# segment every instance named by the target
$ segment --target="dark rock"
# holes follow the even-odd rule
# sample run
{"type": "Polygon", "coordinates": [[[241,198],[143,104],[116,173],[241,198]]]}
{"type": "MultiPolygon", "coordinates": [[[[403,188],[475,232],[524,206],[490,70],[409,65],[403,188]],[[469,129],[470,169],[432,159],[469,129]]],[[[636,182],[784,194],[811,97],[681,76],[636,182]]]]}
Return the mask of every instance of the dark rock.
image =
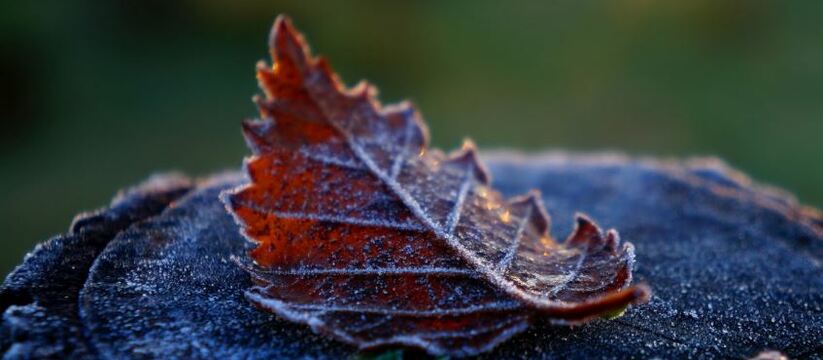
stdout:
{"type": "Polygon", "coordinates": [[[144,183],[117,195],[108,208],[78,215],[72,224],[67,234],[57,236],[37,246],[7,278],[0,289],[0,309],[3,313],[2,325],[0,325],[0,348],[4,353],[4,359],[32,358],[96,358],[85,338],[78,316],[77,295],[84,284],[93,261],[114,236],[134,223],[160,213],[170,203],[190,190],[193,185],[188,179],[179,175],[162,175],[153,177],[144,183]]]}
{"type": "MultiPolygon", "coordinates": [[[[753,357],[765,350],[779,350],[793,358],[821,358],[823,335],[823,217],[817,211],[797,205],[789,195],[760,186],[715,160],[666,161],[628,158],[616,155],[567,155],[555,153],[526,157],[496,153],[486,156],[497,188],[510,196],[538,187],[554,223],[553,235],[562,238],[571,231],[574,211],[585,212],[606,228],[613,227],[637,247],[636,281],[649,282],[655,293],[649,304],[632,308],[620,319],[596,322],[573,328],[538,324],[486,355],[490,358],[548,358],[753,357]]],[[[307,327],[283,321],[251,307],[241,294],[250,285],[246,274],[233,263],[230,257],[242,255],[247,245],[216,195],[242,181],[238,175],[222,175],[203,184],[159,215],[135,223],[114,238],[103,252],[73,253],[61,247],[40,246],[6,282],[2,295],[7,319],[14,303],[28,303],[5,294],[29,294],[27,299],[64,297],[64,307],[43,307],[40,316],[69,319],[72,326],[59,328],[40,320],[25,326],[3,322],[5,334],[22,327],[30,333],[52,333],[54,344],[35,336],[37,345],[9,336],[7,356],[25,355],[27,351],[69,346],[83,351],[63,352],[68,358],[91,354],[105,358],[341,358],[357,350],[312,333],[307,327]],[[66,275],[64,264],[76,258],[88,263],[97,258],[81,291],[77,281],[85,280],[88,264],[64,278],[42,269],[53,267],[66,275]]]]}

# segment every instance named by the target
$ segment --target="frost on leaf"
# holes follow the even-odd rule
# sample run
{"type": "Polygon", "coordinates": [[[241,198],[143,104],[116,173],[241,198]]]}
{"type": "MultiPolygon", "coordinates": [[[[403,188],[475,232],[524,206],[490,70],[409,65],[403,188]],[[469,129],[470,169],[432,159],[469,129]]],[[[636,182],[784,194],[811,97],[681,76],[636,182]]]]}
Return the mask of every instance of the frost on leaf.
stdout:
{"type": "Polygon", "coordinates": [[[273,66],[258,64],[257,77],[266,97],[255,97],[262,119],[243,124],[244,137],[254,154],[244,163],[251,182],[222,196],[247,237],[257,244],[243,264],[256,284],[245,295],[256,306],[363,348],[391,345],[416,346],[432,354],[469,355],[485,351],[526,328],[536,318],[570,325],[615,312],[648,298],[645,286],[630,286],[634,251],[629,243],[621,245],[614,229],[604,234],[593,222],[580,214],[574,233],[560,244],[547,234],[549,223],[538,194],[532,193],[508,200],[490,187],[488,175],[470,142],[449,156],[427,146],[428,132],[417,111],[408,103],[384,107],[375,100],[375,89],[364,82],[348,90],[322,58],[313,57],[299,34],[283,16],[275,24],[270,41],[273,66]]]}

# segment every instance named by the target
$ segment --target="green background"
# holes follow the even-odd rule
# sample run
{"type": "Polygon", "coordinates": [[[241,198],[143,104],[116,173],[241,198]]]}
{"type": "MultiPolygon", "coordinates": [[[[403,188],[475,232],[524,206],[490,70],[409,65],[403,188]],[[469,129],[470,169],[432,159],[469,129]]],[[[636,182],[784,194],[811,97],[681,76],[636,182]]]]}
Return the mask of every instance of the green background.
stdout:
{"type": "Polygon", "coordinates": [[[0,196],[0,274],[8,272],[35,243],[66,230],[75,212],[103,207],[117,190],[162,170],[180,170],[201,176],[222,169],[238,169],[246,150],[239,131],[240,120],[256,115],[250,97],[257,92],[253,71],[255,62],[267,56],[266,39],[275,15],[286,12],[307,36],[316,52],[326,55],[349,85],[364,77],[379,86],[384,103],[411,98],[428,121],[436,147],[452,148],[469,136],[484,148],[607,150],[662,156],[717,155],[761,181],[794,191],[804,203],[823,206],[823,6],[823,1],[748,1],[696,0],[675,2],[646,0],[503,2],[492,1],[348,2],[318,1],[35,1],[4,3],[0,16],[0,196]]]}

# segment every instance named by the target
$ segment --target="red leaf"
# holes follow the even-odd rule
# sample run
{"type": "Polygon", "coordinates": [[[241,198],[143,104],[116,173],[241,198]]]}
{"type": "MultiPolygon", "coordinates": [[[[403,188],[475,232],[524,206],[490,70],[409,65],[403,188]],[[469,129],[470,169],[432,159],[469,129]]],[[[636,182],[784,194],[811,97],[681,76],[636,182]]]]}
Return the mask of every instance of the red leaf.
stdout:
{"type": "Polygon", "coordinates": [[[254,155],[245,161],[250,183],[223,196],[246,236],[258,244],[249,254],[254,263],[244,265],[257,285],[247,291],[247,298],[261,308],[363,348],[394,344],[420,347],[432,354],[467,355],[483,352],[526,328],[530,320],[542,318],[559,323],[578,323],[623,309],[648,297],[646,286],[630,286],[634,254],[630,243],[620,246],[616,230],[605,234],[585,216],[578,216],[575,232],[563,243],[558,243],[547,234],[549,222],[537,193],[507,200],[489,186],[489,177],[470,141],[460,150],[448,156],[436,149],[429,149],[427,129],[416,110],[408,103],[383,107],[374,98],[375,89],[363,82],[347,90],[322,58],[314,58],[287,18],[278,18],[270,39],[273,68],[259,63],[257,77],[266,96],[255,98],[263,119],[244,123],[244,135],[254,155]]]}

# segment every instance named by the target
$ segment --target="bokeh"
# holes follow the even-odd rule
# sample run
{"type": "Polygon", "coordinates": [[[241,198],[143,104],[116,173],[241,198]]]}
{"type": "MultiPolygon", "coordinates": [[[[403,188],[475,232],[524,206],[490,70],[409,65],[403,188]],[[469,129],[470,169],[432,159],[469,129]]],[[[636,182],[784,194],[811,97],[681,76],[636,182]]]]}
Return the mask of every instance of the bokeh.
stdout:
{"type": "Polygon", "coordinates": [[[273,20],[278,13],[288,13],[318,52],[327,56],[349,85],[364,77],[379,86],[384,103],[409,98],[419,106],[431,129],[435,146],[451,149],[470,136],[483,148],[606,150],[669,157],[715,154],[761,181],[791,190],[807,205],[823,205],[823,2],[811,1],[696,0],[675,2],[644,0],[499,2],[495,1],[288,1],[144,0],[34,1],[7,2],[0,13],[0,272],[7,273],[34,244],[66,230],[75,212],[103,207],[118,189],[137,182],[155,172],[175,169],[200,176],[224,169],[238,169],[246,150],[239,131],[239,121],[256,115],[250,97],[257,92],[253,71],[255,62],[267,57],[266,39],[273,20]]]}

